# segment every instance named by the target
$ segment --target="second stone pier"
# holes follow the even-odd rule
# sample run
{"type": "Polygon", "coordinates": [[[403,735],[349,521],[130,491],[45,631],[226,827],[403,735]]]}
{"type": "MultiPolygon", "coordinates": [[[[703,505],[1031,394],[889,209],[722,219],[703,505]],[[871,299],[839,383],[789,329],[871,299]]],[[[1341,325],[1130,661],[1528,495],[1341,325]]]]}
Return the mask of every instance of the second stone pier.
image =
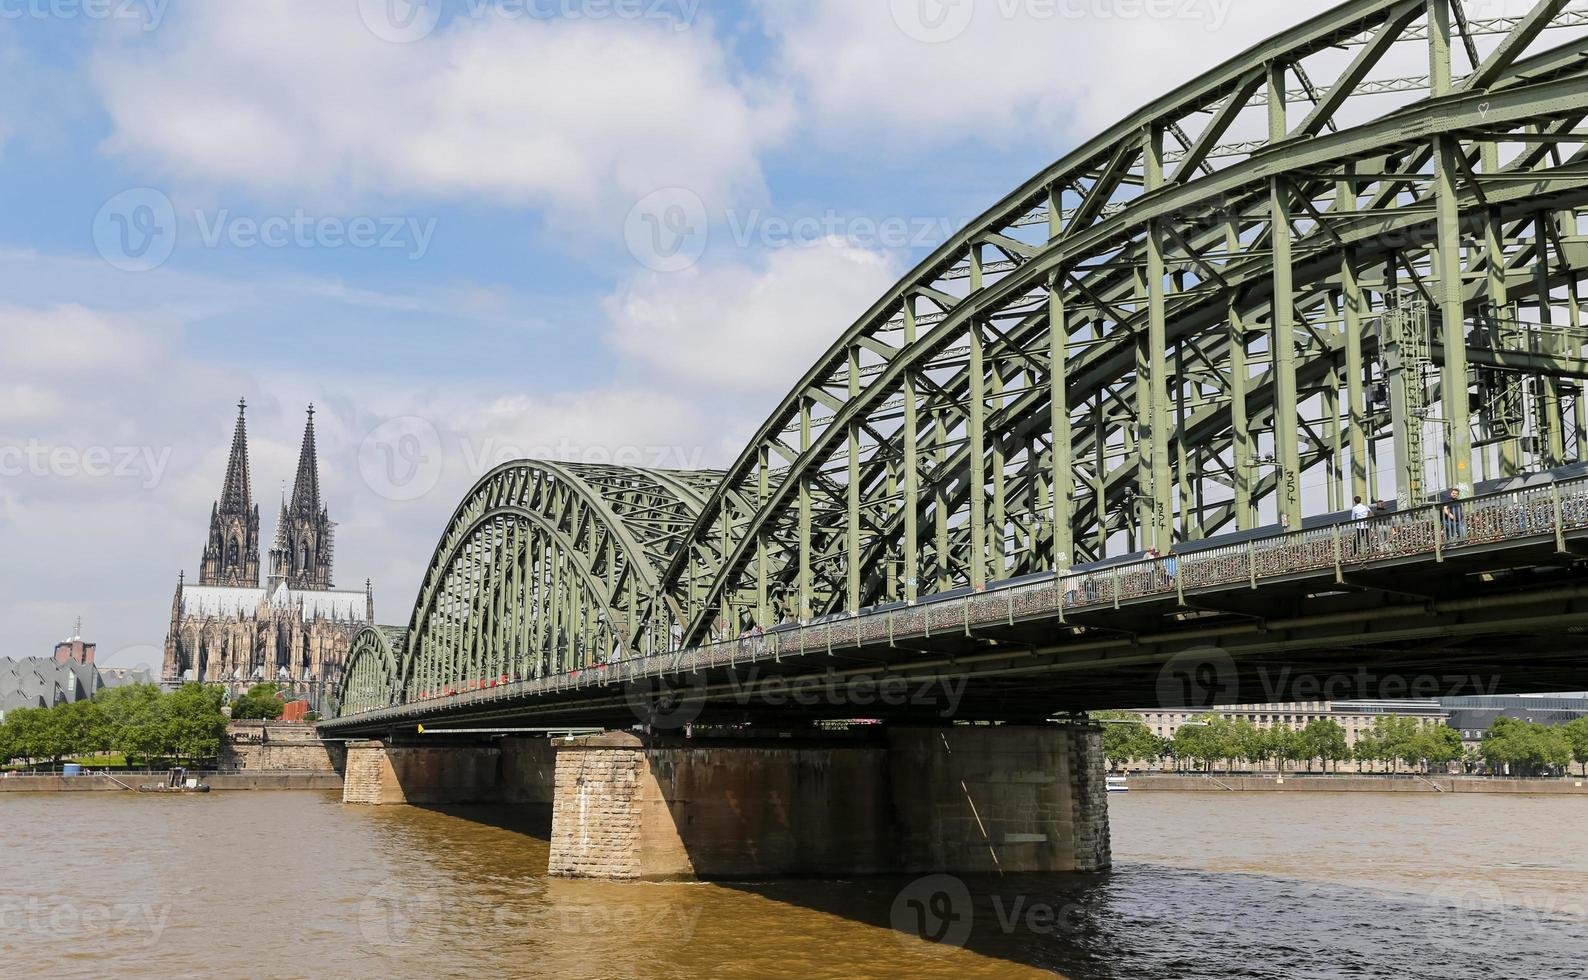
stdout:
{"type": "Polygon", "coordinates": [[[1089,726],[1014,726],[889,727],[870,740],[673,738],[613,732],[557,743],[549,872],[555,875],[620,879],[721,878],[768,875],[845,875],[875,873],[1088,872],[1107,870],[1110,863],[1105,771],[1099,729],[1089,726]]]}

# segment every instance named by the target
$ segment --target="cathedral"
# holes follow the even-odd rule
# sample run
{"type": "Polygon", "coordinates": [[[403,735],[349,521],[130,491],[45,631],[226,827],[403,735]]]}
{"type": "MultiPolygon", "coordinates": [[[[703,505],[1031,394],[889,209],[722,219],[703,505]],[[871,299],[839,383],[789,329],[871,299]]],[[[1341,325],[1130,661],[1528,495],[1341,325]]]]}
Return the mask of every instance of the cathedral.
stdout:
{"type": "Polygon", "coordinates": [[[306,697],[317,708],[322,693],[336,686],[353,636],[373,619],[373,596],[368,581],[363,591],[335,590],[332,581],[334,524],[321,500],[315,444],[314,409],[310,405],[291,499],[283,498],[264,584],[260,583],[260,514],[252,495],[245,420],[246,402],[241,402],[220,497],[214,504],[196,586],[179,574],[164,653],[162,683],[172,687],[193,679],[226,686],[234,695],[256,684],[272,680],[290,695],[306,697]]]}

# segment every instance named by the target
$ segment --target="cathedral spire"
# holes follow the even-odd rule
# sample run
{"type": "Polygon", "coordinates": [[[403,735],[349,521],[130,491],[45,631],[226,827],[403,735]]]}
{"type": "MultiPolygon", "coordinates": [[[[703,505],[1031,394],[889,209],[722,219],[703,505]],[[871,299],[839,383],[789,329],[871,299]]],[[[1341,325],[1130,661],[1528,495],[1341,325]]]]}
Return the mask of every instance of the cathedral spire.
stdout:
{"type": "Polygon", "coordinates": [[[314,427],[314,408],[311,402],[307,411],[308,418],[302,441],[298,466],[291,502],[290,510],[294,515],[315,516],[322,510],[321,506],[314,427]]]}
{"type": "Polygon", "coordinates": [[[245,398],[238,401],[239,412],[235,426],[232,444],[218,509],[223,514],[245,514],[251,507],[251,483],[249,469],[245,418],[246,406],[245,398]]]}
{"type": "Polygon", "coordinates": [[[314,406],[310,404],[303,437],[297,473],[290,501],[284,508],[278,525],[275,550],[272,554],[272,574],[284,579],[290,589],[330,589],[334,527],[321,500],[314,426],[314,406]]]}
{"type": "Polygon", "coordinates": [[[212,507],[211,526],[201,560],[199,582],[203,586],[257,587],[259,563],[258,509],[252,499],[245,417],[247,401],[240,399],[232,443],[220,498],[212,507]]]}

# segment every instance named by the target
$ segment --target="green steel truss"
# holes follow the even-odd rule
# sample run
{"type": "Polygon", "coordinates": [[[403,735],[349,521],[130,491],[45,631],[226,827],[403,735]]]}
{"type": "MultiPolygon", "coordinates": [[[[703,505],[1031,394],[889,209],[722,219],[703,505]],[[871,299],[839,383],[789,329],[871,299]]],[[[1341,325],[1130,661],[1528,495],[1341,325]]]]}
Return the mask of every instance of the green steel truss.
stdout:
{"type": "Polygon", "coordinates": [[[1352,496],[1416,499],[1438,489],[1588,458],[1588,370],[1577,283],[1588,260],[1588,13],[1563,0],[1540,0],[1525,16],[1473,21],[1451,0],[1354,0],[1263,44],[1147,106],[1025,183],[935,252],[853,323],[789,393],[726,472],[679,474],[533,463],[509,464],[483,479],[455,514],[424,583],[398,671],[403,697],[430,696],[485,678],[574,670],[620,655],[704,643],[743,628],[896,602],[1228,530],[1300,523],[1304,513],[1349,508],[1352,496]]]}

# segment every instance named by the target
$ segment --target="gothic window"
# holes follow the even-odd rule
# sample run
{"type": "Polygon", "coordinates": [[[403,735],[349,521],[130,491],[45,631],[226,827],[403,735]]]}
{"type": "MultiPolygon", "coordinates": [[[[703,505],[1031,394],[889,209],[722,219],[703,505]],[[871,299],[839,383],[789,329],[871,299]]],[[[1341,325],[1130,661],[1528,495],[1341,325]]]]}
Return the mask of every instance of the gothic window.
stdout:
{"type": "Polygon", "coordinates": [[[239,541],[234,537],[230,542],[227,554],[227,564],[234,565],[238,563],[239,555],[239,541]]]}
{"type": "Polygon", "coordinates": [[[307,543],[303,543],[301,550],[301,562],[300,569],[306,573],[310,567],[309,548],[307,543]]]}

